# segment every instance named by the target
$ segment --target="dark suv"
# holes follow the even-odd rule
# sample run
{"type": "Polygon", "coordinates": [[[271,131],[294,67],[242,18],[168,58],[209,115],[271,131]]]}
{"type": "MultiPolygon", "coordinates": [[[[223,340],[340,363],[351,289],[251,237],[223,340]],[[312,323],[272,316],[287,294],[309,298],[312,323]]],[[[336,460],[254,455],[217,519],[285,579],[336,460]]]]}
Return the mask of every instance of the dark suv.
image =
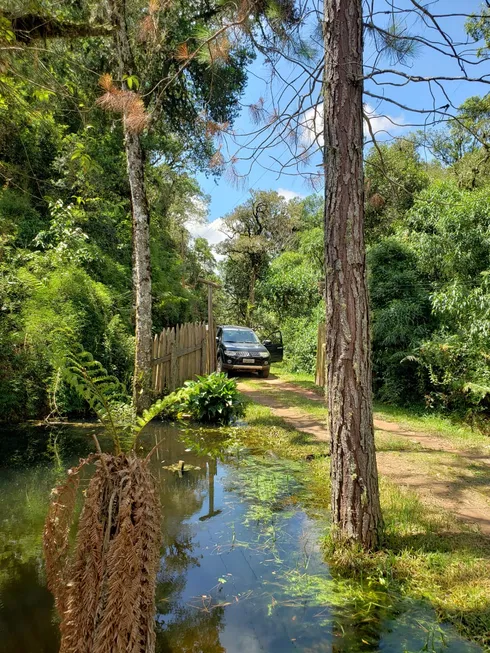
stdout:
{"type": "Polygon", "coordinates": [[[258,337],[252,329],[245,327],[227,325],[218,327],[217,336],[217,371],[236,370],[257,372],[263,378],[268,378],[270,369],[270,363],[281,361],[283,357],[282,335],[278,332],[261,343],[258,337]]]}

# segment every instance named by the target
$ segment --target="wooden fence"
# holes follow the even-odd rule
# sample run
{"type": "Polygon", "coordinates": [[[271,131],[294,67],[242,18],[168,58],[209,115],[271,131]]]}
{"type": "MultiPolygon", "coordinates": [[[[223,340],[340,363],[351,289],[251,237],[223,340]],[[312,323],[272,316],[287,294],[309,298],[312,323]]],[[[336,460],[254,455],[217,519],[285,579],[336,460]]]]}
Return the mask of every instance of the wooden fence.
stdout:
{"type": "Polygon", "coordinates": [[[165,329],[159,335],[155,335],[153,342],[152,361],[152,386],[155,393],[161,395],[168,391],[172,391],[183,385],[185,381],[194,379],[196,375],[206,374],[215,370],[215,361],[213,355],[215,348],[215,336],[204,323],[194,324],[189,323],[172,328],[165,329]],[[213,338],[210,346],[210,338],[213,338]]]}
{"type": "Polygon", "coordinates": [[[315,377],[315,382],[319,387],[325,387],[326,363],[326,327],[325,323],[320,323],[318,327],[317,346],[316,372],[315,377]]]}

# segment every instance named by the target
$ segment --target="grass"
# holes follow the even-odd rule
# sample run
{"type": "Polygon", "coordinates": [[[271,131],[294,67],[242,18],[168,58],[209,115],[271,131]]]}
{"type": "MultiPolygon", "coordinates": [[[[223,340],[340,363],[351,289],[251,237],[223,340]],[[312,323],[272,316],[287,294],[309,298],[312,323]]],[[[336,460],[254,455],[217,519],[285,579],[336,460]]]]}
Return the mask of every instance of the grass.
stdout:
{"type": "Polygon", "coordinates": [[[422,407],[409,408],[392,406],[374,402],[374,415],[375,419],[395,422],[406,430],[421,431],[449,439],[457,446],[464,448],[482,448],[490,449],[490,440],[488,436],[462,422],[458,422],[443,414],[426,410],[422,407]]]}
{"type": "MultiPolygon", "coordinates": [[[[335,551],[331,548],[328,536],[324,540],[325,552],[333,575],[354,597],[361,586],[385,595],[394,608],[404,601],[426,601],[435,609],[440,620],[452,624],[464,636],[475,641],[490,652],[490,540],[469,527],[465,527],[448,513],[422,502],[414,492],[383,478],[380,483],[381,502],[385,522],[384,541],[380,552],[366,553],[356,547],[344,547],[335,551]]],[[[304,481],[312,508],[320,506],[328,509],[330,498],[328,444],[315,439],[288,426],[267,407],[250,403],[246,407],[246,426],[237,430],[237,436],[244,445],[260,451],[267,451],[297,461],[302,461],[304,481]]],[[[418,444],[394,434],[378,434],[378,449],[390,451],[407,451],[407,455],[420,455],[423,450],[418,444]]],[[[474,473],[478,475],[482,471],[478,468],[474,473]]]]}
{"type": "Polygon", "coordinates": [[[324,396],[323,388],[315,384],[313,375],[301,372],[291,372],[287,370],[284,363],[276,363],[272,365],[271,372],[286,382],[295,384],[306,389],[311,390],[320,396],[324,396]]]}
{"type": "Polygon", "coordinates": [[[295,460],[305,460],[311,457],[325,457],[329,451],[329,446],[327,442],[320,442],[311,435],[297,431],[288,425],[279,417],[273,414],[272,410],[268,407],[252,403],[247,403],[245,418],[247,426],[237,429],[237,437],[253,450],[268,451],[295,460]]]}
{"type": "Polygon", "coordinates": [[[330,565],[333,572],[343,578],[362,580],[368,577],[395,595],[429,602],[435,609],[440,619],[452,623],[462,635],[474,640],[488,650],[490,646],[490,541],[478,533],[463,527],[446,513],[430,508],[421,502],[415,493],[401,489],[389,481],[382,480],[380,489],[382,508],[385,521],[385,539],[382,550],[376,553],[368,554],[355,547],[346,548],[333,552],[327,539],[326,544],[330,565]]]}
{"type": "Polygon", "coordinates": [[[421,444],[413,440],[409,440],[405,437],[394,435],[394,434],[381,431],[375,431],[376,452],[402,452],[423,451],[423,448],[421,444]]]}

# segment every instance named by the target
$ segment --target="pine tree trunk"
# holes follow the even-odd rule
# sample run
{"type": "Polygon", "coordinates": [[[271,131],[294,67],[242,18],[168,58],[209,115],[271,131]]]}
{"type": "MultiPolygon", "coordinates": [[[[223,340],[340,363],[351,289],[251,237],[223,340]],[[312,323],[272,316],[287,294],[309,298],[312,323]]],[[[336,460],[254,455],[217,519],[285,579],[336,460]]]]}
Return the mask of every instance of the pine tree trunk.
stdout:
{"type": "MultiPolygon", "coordinates": [[[[132,204],[133,274],[133,293],[135,305],[135,354],[133,392],[133,397],[136,410],[140,413],[151,404],[151,375],[152,329],[151,266],[149,226],[150,218],[146,194],[144,156],[139,135],[133,132],[124,123],[124,142],[132,204]]],[[[125,6],[123,0],[107,0],[107,6],[113,30],[115,46],[121,80],[136,73],[130,42],[126,27],[125,6]]]]}
{"type": "Polygon", "coordinates": [[[151,367],[152,345],[152,309],[149,213],[146,196],[144,174],[144,158],[139,136],[126,130],[125,135],[125,147],[129,180],[131,192],[132,212],[133,258],[133,281],[135,304],[135,352],[133,394],[134,402],[138,413],[151,405],[151,367]]]}
{"type": "Polygon", "coordinates": [[[339,541],[356,541],[366,548],[377,547],[382,522],[373,432],[369,318],[364,236],[363,125],[362,102],[363,91],[362,74],[362,0],[324,0],[325,69],[324,73],[325,213],[326,317],[327,398],[329,413],[328,421],[331,440],[331,464],[333,537],[339,541]]]}

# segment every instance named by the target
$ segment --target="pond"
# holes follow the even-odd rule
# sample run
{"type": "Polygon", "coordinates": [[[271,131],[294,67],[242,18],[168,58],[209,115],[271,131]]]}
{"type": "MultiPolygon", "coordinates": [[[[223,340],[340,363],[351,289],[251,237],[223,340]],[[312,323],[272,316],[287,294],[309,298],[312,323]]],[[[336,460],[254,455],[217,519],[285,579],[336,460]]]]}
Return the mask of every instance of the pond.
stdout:
{"type": "MultiPolygon", "coordinates": [[[[332,578],[317,545],[328,516],[313,512],[307,505],[301,477],[301,465],[279,459],[271,454],[245,451],[221,433],[194,429],[186,432],[154,422],[145,429],[144,448],[160,443],[151,463],[159,485],[164,519],[162,530],[162,555],[157,588],[157,651],[181,653],[327,652],[346,653],[385,651],[397,653],[424,651],[472,652],[482,650],[458,637],[450,627],[439,626],[429,608],[406,600],[396,602],[365,584],[357,587],[332,578]],[[178,461],[184,461],[184,472],[176,471],[178,461]]],[[[52,596],[46,589],[43,571],[41,537],[50,491],[62,472],[61,466],[72,464],[92,448],[87,428],[2,430],[0,480],[0,653],[56,653],[59,641],[52,596]]]]}

